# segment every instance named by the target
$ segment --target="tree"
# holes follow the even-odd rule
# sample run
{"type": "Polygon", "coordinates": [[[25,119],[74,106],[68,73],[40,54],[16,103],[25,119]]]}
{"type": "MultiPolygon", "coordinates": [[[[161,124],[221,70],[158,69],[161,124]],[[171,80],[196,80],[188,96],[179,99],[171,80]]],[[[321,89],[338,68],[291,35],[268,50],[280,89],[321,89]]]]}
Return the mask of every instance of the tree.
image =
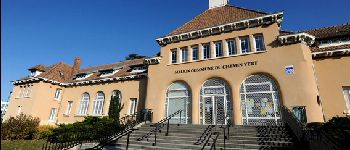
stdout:
{"type": "Polygon", "coordinates": [[[124,104],[121,104],[120,95],[121,94],[117,94],[113,96],[111,96],[111,99],[109,109],[108,116],[113,119],[115,119],[115,121],[119,121],[120,113],[124,106],[124,104]]]}
{"type": "Polygon", "coordinates": [[[147,57],[145,56],[144,56],[132,53],[133,54],[130,54],[126,57],[125,58],[126,60],[130,60],[143,58],[147,57]]]}

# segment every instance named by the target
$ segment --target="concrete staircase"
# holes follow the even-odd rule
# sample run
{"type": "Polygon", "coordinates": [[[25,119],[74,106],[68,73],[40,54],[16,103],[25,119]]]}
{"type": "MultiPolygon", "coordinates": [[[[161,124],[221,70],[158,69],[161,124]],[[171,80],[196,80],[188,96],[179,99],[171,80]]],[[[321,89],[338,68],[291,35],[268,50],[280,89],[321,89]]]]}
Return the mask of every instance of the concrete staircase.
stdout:
{"type": "MultiPolygon", "coordinates": [[[[249,126],[234,126],[230,128],[230,134],[229,139],[226,140],[226,150],[247,149],[284,149],[282,150],[296,149],[296,144],[294,139],[291,133],[286,127],[282,126],[261,126],[257,127],[249,126]]],[[[196,145],[194,144],[201,136],[204,131],[207,127],[206,125],[170,125],[169,131],[169,135],[165,137],[166,126],[162,129],[160,133],[157,133],[157,142],[155,146],[151,146],[154,141],[154,137],[153,133],[149,138],[148,141],[145,139],[141,141],[136,140],[149,132],[149,131],[154,129],[156,127],[150,127],[150,124],[144,124],[135,131],[130,135],[129,143],[129,149],[143,149],[147,150],[150,149],[169,150],[192,149],[200,150],[202,147],[205,141],[200,145],[196,145]]],[[[107,150],[112,150],[125,149],[127,141],[127,136],[125,136],[120,139],[114,143],[103,148],[107,150]]],[[[223,129],[219,128],[221,126],[216,126],[213,128],[213,132],[220,132],[216,147],[218,149],[224,148],[224,138],[223,129]]],[[[209,145],[204,149],[208,149],[211,147],[209,145]]]]}

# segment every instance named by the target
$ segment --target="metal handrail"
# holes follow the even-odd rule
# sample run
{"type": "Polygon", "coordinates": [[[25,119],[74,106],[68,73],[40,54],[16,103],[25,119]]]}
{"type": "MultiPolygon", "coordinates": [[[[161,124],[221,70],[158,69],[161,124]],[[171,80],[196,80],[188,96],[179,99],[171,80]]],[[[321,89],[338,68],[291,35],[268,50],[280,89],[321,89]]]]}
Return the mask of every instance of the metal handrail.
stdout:
{"type": "Polygon", "coordinates": [[[80,144],[92,142],[98,142],[99,144],[92,149],[100,149],[96,147],[103,147],[109,143],[116,140],[123,136],[128,135],[134,130],[133,127],[143,121],[151,121],[152,117],[152,112],[148,111],[146,114],[144,113],[138,113],[130,115],[127,115],[119,119],[122,126],[122,130],[117,131],[119,132],[114,132],[114,128],[113,126],[107,127],[105,128],[111,130],[111,134],[102,136],[97,139],[83,139],[79,138],[81,134],[85,134],[83,133],[77,133],[66,138],[69,139],[74,139],[66,142],[58,142],[54,140],[56,135],[49,137],[47,141],[43,145],[42,149],[45,150],[56,150],[69,149],[80,144]],[[146,118],[143,117],[146,117],[141,115],[146,115],[147,114],[146,118]]]}
{"type": "Polygon", "coordinates": [[[169,122],[171,118],[178,114],[180,114],[180,118],[178,126],[180,125],[181,121],[181,114],[183,110],[179,110],[175,112],[167,117],[156,123],[152,125],[151,126],[151,127],[155,127],[155,129],[149,131],[148,133],[137,139],[137,141],[141,141],[145,139],[146,137],[148,142],[148,140],[150,136],[150,135],[154,134],[154,143],[151,145],[155,146],[156,145],[157,137],[157,132],[158,132],[162,131],[160,129],[164,127],[166,124],[167,126],[167,130],[165,134],[167,136],[169,132],[169,126],[170,122],[169,122]]]}
{"type": "Polygon", "coordinates": [[[232,123],[229,118],[227,118],[226,114],[225,117],[225,121],[221,124],[220,128],[223,129],[224,137],[224,150],[226,149],[226,139],[230,139],[229,138],[230,134],[229,136],[230,131],[229,133],[230,130],[229,129],[232,123]],[[227,124],[226,125],[223,123],[227,122],[227,124]],[[226,134],[226,128],[227,130],[227,137],[226,134]]]}
{"type": "Polygon", "coordinates": [[[207,137],[208,137],[211,132],[213,127],[215,127],[215,125],[208,125],[207,127],[202,134],[194,144],[194,145],[198,145],[202,144],[207,137]]]}
{"type": "Polygon", "coordinates": [[[203,145],[201,149],[202,150],[204,150],[206,146],[210,146],[211,145],[210,150],[214,149],[215,150],[216,150],[216,143],[218,138],[220,134],[219,132],[210,132],[210,133],[206,141],[203,145]],[[214,140],[213,141],[211,144],[209,143],[210,139],[214,140]],[[214,135],[215,136],[214,138],[210,138],[214,135]]]}

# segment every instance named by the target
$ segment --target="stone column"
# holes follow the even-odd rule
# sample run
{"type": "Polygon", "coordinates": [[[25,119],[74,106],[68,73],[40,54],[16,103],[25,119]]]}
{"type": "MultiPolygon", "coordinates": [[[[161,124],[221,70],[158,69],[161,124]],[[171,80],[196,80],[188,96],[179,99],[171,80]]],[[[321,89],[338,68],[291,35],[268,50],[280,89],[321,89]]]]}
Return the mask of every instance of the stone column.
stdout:
{"type": "Polygon", "coordinates": [[[215,44],[214,42],[210,42],[210,49],[211,55],[210,53],[211,57],[209,58],[215,58],[216,57],[216,53],[215,44]]]}
{"type": "Polygon", "coordinates": [[[192,47],[191,46],[187,46],[188,54],[188,59],[187,57],[188,62],[191,62],[192,60],[192,53],[193,55],[192,47]]]}
{"type": "Polygon", "coordinates": [[[198,51],[199,55],[198,53],[199,57],[198,55],[199,59],[199,60],[203,60],[204,57],[203,46],[202,44],[198,44],[198,51]]]}
{"type": "Polygon", "coordinates": [[[223,54],[224,57],[229,55],[228,48],[227,40],[222,40],[223,54]]]}
{"type": "Polygon", "coordinates": [[[249,35],[250,44],[251,52],[256,52],[255,41],[254,35],[249,35]]]}
{"type": "Polygon", "coordinates": [[[238,36],[236,39],[235,37],[236,46],[236,50],[238,55],[242,53],[241,48],[240,38],[238,36]]]}

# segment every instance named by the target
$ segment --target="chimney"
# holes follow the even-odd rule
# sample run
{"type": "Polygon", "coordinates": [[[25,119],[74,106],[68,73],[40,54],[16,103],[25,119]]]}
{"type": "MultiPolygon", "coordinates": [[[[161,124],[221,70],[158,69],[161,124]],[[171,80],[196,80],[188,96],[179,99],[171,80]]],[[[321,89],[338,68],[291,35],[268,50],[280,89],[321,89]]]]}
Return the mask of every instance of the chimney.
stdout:
{"type": "Polygon", "coordinates": [[[229,0],[209,0],[209,9],[210,9],[218,7],[224,6],[228,4],[229,0]]]}
{"type": "Polygon", "coordinates": [[[76,57],[74,61],[74,64],[72,70],[72,76],[78,73],[80,69],[81,61],[80,57],[76,57]]]}

